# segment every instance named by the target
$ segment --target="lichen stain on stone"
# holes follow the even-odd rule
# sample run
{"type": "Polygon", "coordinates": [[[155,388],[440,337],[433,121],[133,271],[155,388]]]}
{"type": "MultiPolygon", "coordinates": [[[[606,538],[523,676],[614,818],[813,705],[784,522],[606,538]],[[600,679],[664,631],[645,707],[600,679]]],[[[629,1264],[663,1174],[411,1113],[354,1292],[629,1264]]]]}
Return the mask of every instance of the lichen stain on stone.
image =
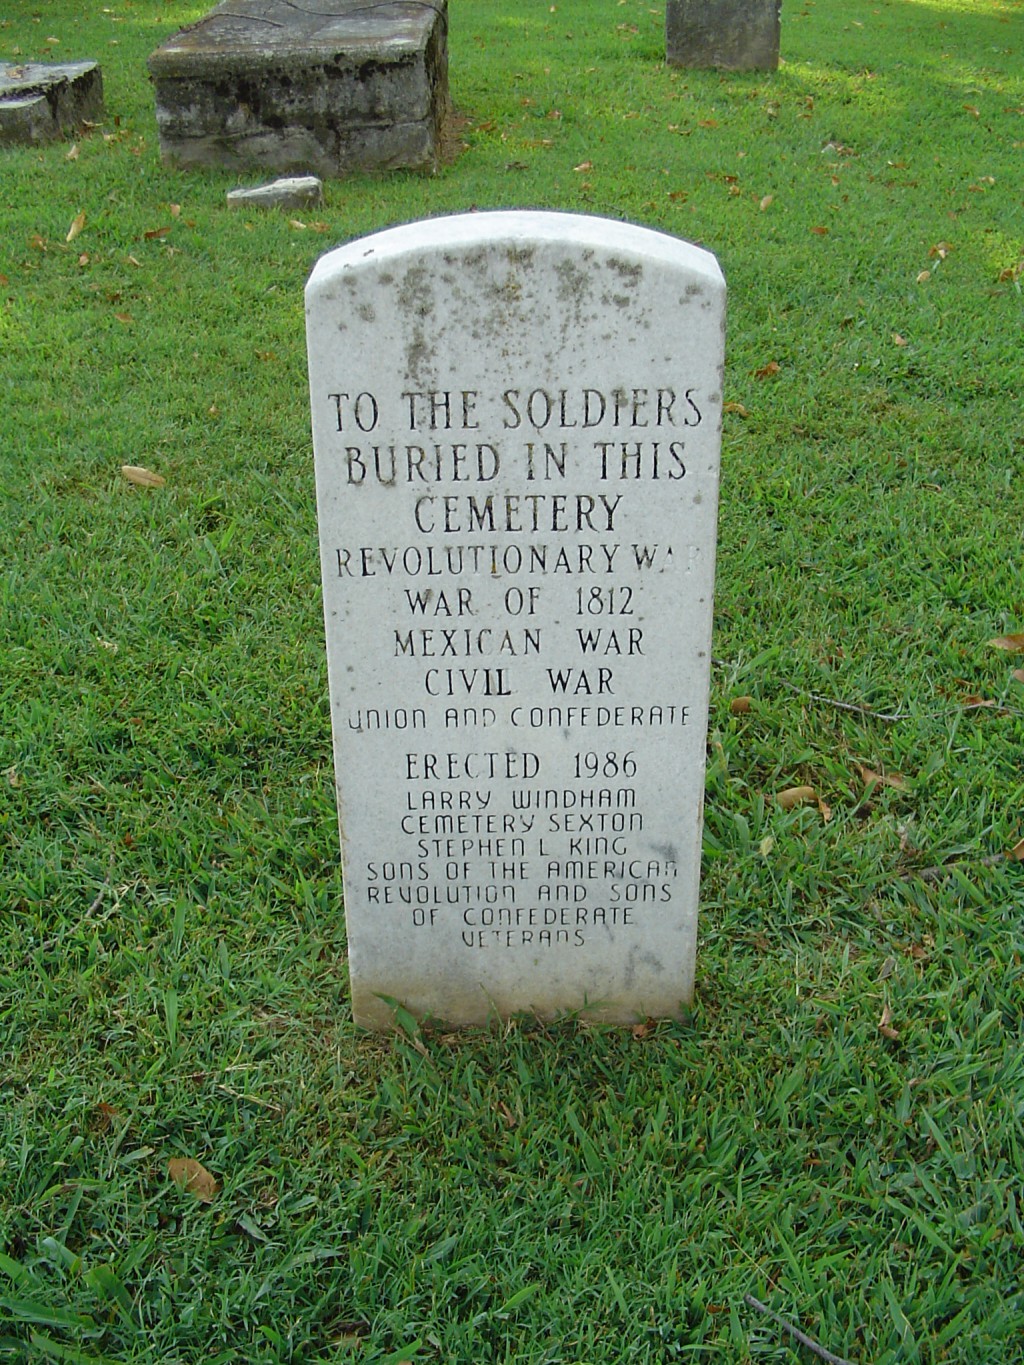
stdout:
{"type": "Polygon", "coordinates": [[[487,265],[487,253],[484,247],[458,254],[450,252],[443,253],[442,259],[446,265],[455,266],[464,269],[478,269],[487,265]]]}
{"type": "Polygon", "coordinates": [[[522,321],[524,317],[522,306],[524,286],[514,273],[510,273],[502,282],[485,285],[485,295],[487,300],[486,311],[480,319],[493,335],[507,332],[513,321],[522,321]]]}
{"type": "Polygon", "coordinates": [[[574,261],[566,259],[555,263],[554,272],[557,277],[556,298],[561,311],[562,336],[567,336],[570,331],[583,329],[594,315],[585,316],[584,308],[590,301],[593,288],[592,274],[580,268],[574,261]]]}
{"type": "Polygon", "coordinates": [[[427,383],[421,371],[428,363],[432,353],[425,331],[424,322],[434,313],[435,305],[430,273],[424,264],[409,266],[397,290],[396,301],[399,309],[407,315],[409,339],[406,349],[406,373],[409,380],[419,384],[427,383]]]}
{"type": "Polygon", "coordinates": [[[628,262],[616,257],[609,257],[606,263],[609,269],[613,270],[622,278],[623,282],[628,282],[634,285],[638,285],[643,275],[643,265],[638,262],[628,262]]]}
{"type": "Polygon", "coordinates": [[[434,299],[430,284],[430,274],[424,265],[416,265],[408,269],[397,293],[397,300],[399,307],[410,315],[422,319],[430,315],[434,308],[434,299]]]}
{"type": "Polygon", "coordinates": [[[406,352],[406,368],[407,376],[418,383],[423,381],[421,375],[421,367],[426,365],[431,355],[430,347],[422,333],[418,332],[409,343],[406,352]]]}
{"type": "Polygon", "coordinates": [[[376,319],[376,313],[372,306],[365,302],[357,306],[356,312],[362,321],[372,324],[376,319]]]}
{"type": "Polygon", "coordinates": [[[511,245],[507,248],[506,255],[510,264],[517,268],[526,269],[533,267],[536,252],[536,248],[532,247],[511,245]]]}
{"type": "Polygon", "coordinates": [[[559,280],[557,293],[560,303],[580,305],[589,294],[592,286],[591,276],[588,272],[579,268],[573,261],[567,259],[558,262],[554,268],[559,280]]]}

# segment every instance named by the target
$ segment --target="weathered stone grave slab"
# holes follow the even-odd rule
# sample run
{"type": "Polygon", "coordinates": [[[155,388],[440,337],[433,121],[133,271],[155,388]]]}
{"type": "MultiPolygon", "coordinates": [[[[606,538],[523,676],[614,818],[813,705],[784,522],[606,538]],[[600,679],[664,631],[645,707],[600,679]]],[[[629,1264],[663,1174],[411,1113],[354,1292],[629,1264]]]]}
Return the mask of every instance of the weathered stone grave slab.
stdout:
{"type": "Polygon", "coordinates": [[[666,0],[666,56],[670,64],[696,68],[751,69],[777,69],[779,61],[781,0],[666,0]]]}
{"type": "Polygon", "coordinates": [[[352,242],[321,258],[307,286],[308,343],[325,613],[353,1004],[357,1023],[386,1029],[395,999],[416,1014],[468,1025],[526,1010],[550,1018],[570,1009],[616,1023],[680,1013],[693,992],[718,485],[725,285],[713,255],[671,237],[611,220],[539,212],[495,212],[414,223],[352,242]]]}
{"type": "Polygon", "coordinates": [[[103,114],[102,72],[99,65],[92,61],[65,63],[29,63],[0,65],[0,145],[39,144],[70,136],[85,122],[99,120],[103,114]]]}
{"type": "Polygon", "coordinates": [[[286,209],[318,207],[323,203],[323,182],[316,176],[297,176],[278,179],[270,183],[247,187],[240,187],[227,192],[226,201],[228,209],[286,209]]]}
{"type": "Polygon", "coordinates": [[[197,23],[181,30],[150,56],[148,65],[155,84],[158,131],[163,159],[180,165],[253,166],[338,177],[350,171],[429,166],[437,161],[441,128],[448,106],[447,57],[447,0],[366,4],[364,0],[309,0],[300,7],[285,0],[228,0],[197,23]]]}

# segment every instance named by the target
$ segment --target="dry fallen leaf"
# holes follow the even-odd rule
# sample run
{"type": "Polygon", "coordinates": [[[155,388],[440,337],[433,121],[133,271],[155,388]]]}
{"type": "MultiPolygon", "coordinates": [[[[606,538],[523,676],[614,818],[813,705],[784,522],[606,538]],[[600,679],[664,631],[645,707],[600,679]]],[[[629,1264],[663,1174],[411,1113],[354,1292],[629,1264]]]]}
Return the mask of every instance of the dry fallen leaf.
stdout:
{"type": "Polygon", "coordinates": [[[593,162],[586,160],[574,166],[573,169],[576,172],[589,172],[593,167],[593,162]]]}
{"type": "Polygon", "coordinates": [[[1024,653],[1024,634],[1020,633],[993,638],[987,642],[990,646],[1010,652],[1024,653]]]}
{"type": "Polygon", "coordinates": [[[86,215],[84,210],[78,213],[72,221],[69,228],[65,239],[67,243],[71,242],[81,233],[85,226],[86,222],[86,215]]]}
{"type": "Polygon", "coordinates": [[[65,155],[65,159],[69,161],[77,160],[79,155],[79,148],[78,144],[73,144],[65,155]]]}
{"type": "Polygon", "coordinates": [[[730,703],[730,713],[733,715],[740,715],[749,713],[751,709],[751,698],[748,696],[741,696],[733,699],[730,703]]]}
{"type": "Polygon", "coordinates": [[[929,257],[935,259],[944,260],[953,247],[948,241],[940,241],[932,246],[929,251],[929,257]]]}
{"type": "Polygon", "coordinates": [[[94,1110],[91,1122],[94,1131],[102,1133],[108,1131],[113,1122],[119,1114],[119,1110],[115,1107],[106,1102],[101,1101],[94,1110]]]}
{"type": "Polygon", "coordinates": [[[919,284],[927,282],[931,277],[931,272],[925,268],[917,274],[916,281],[919,284]]]}
{"type": "Polygon", "coordinates": [[[855,765],[862,781],[867,786],[885,785],[904,791],[908,789],[906,781],[901,773],[881,774],[868,767],[857,762],[855,765]]]}
{"type": "Polygon", "coordinates": [[[512,1129],[517,1126],[517,1121],[513,1113],[507,1104],[500,1099],[497,1104],[497,1108],[500,1115],[508,1128],[512,1129]]]}
{"type": "Polygon", "coordinates": [[[781,367],[779,363],[773,360],[768,363],[754,372],[754,377],[758,379],[765,379],[777,375],[780,371],[781,367]]]}
{"type": "Polygon", "coordinates": [[[172,230],[171,226],[166,226],[155,229],[147,230],[143,232],[143,240],[148,240],[161,239],[167,236],[172,230]]]}
{"type": "Polygon", "coordinates": [[[817,795],[814,788],[810,786],[796,786],[776,793],[775,799],[782,808],[788,811],[799,805],[817,801],[817,795]]]}
{"type": "Polygon", "coordinates": [[[895,331],[892,335],[892,339],[894,344],[899,347],[903,347],[907,345],[907,339],[901,334],[895,331]]]}
{"type": "Polygon", "coordinates": [[[828,235],[829,230],[827,226],[821,225],[811,226],[810,232],[820,236],[828,235]]]}
{"type": "Polygon", "coordinates": [[[817,801],[818,808],[823,820],[826,824],[831,821],[833,812],[831,808],[828,804],[822,797],[818,796],[817,801]]]}
{"type": "Polygon", "coordinates": [[[1014,847],[1007,852],[1005,856],[1008,861],[1024,861],[1024,839],[1021,839],[1014,847]]]}
{"type": "Polygon", "coordinates": [[[891,1027],[892,1012],[888,1003],[886,1003],[878,1024],[878,1030],[885,1037],[896,1042],[899,1038],[899,1032],[891,1027]]]}
{"type": "Polygon", "coordinates": [[[734,413],[743,418],[748,418],[749,412],[743,404],[735,401],[724,403],[723,411],[727,413],[734,413]]]}
{"type": "Polygon", "coordinates": [[[656,1021],[649,1017],[642,1022],[632,1026],[631,1035],[635,1040],[641,1041],[647,1038],[656,1028],[656,1021]]]}
{"type": "Polygon", "coordinates": [[[770,194],[766,194],[761,199],[759,203],[759,209],[763,212],[767,210],[773,202],[774,196],[770,194]]]}
{"type": "Polygon", "coordinates": [[[122,465],[121,471],[126,480],[138,486],[154,488],[164,486],[166,482],[164,477],[144,467],[128,465],[122,465]]]}
{"type": "Polygon", "coordinates": [[[1012,671],[1011,676],[1017,681],[1024,684],[1024,669],[1016,669],[1012,671]]]}
{"type": "Polygon", "coordinates": [[[168,1175],[175,1184],[192,1194],[198,1200],[205,1203],[211,1203],[219,1191],[219,1185],[214,1176],[196,1159],[186,1158],[171,1158],[168,1163],[168,1175]]]}

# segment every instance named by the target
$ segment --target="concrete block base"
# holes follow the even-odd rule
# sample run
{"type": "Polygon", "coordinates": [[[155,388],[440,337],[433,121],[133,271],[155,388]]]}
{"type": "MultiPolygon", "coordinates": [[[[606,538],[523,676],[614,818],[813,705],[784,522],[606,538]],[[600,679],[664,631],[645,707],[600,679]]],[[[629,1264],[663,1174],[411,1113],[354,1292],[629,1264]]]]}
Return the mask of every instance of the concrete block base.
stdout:
{"type": "Polygon", "coordinates": [[[401,1],[370,7],[362,0],[309,0],[301,9],[282,0],[229,0],[153,52],[148,64],[155,84],[158,128],[163,159],[178,165],[253,167],[337,177],[352,171],[431,166],[438,160],[441,128],[448,108],[447,55],[447,0],[426,4],[401,1]]]}
{"type": "Polygon", "coordinates": [[[0,66],[0,145],[36,145],[72,136],[85,121],[97,121],[103,114],[102,74],[98,63],[85,61],[59,64],[33,63],[0,66]]]}

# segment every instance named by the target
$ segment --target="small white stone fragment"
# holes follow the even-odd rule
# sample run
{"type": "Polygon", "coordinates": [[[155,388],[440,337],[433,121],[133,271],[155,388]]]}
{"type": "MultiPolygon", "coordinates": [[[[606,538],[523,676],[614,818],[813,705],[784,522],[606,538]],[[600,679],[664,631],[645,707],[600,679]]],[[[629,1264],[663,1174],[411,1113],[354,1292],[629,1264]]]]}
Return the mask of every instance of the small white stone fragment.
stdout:
{"type": "Polygon", "coordinates": [[[274,181],[251,187],[241,187],[227,192],[227,208],[289,209],[320,205],[323,200],[323,183],[317,176],[282,177],[274,181]]]}

